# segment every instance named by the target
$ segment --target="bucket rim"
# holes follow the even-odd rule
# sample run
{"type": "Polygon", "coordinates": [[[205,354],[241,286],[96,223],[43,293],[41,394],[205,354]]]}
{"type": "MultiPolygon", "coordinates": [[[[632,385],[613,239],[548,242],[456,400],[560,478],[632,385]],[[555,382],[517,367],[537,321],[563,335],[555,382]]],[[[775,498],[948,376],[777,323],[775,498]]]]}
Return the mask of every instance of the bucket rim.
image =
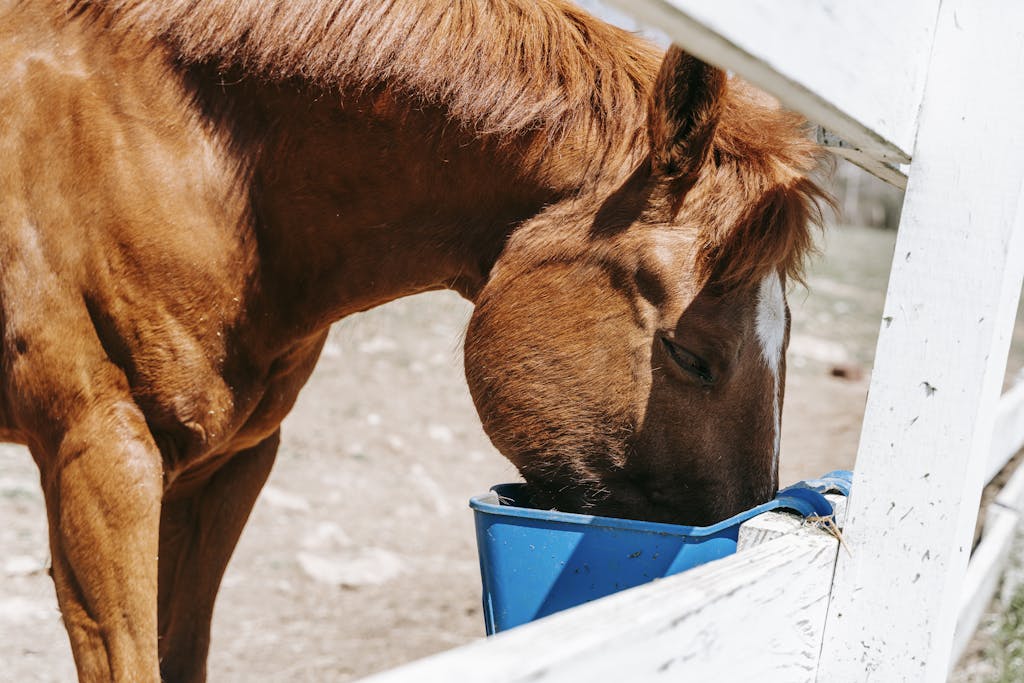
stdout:
{"type": "Polygon", "coordinates": [[[556,522],[577,526],[600,527],[637,532],[696,537],[713,536],[737,525],[772,508],[771,502],[747,510],[709,526],[694,526],[565,512],[554,510],[544,510],[501,504],[499,497],[510,489],[520,489],[526,485],[518,482],[493,485],[488,493],[471,497],[469,505],[474,511],[493,515],[549,522],[556,522]]]}

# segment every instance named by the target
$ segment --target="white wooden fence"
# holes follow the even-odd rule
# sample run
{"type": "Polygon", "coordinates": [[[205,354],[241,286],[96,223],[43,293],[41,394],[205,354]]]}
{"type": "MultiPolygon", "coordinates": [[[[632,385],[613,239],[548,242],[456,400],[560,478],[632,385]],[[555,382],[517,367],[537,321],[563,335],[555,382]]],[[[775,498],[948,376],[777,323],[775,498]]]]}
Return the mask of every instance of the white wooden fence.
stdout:
{"type": "Polygon", "coordinates": [[[452,681],[756,680],[761,681],[939,681],[966,644],[994,587],[1024,508],[1024,473],[1016,474],[987,512],[984,538],[967,567],[982,488],[1024,442],[1024,386],[999,397],[1024,268],[1022,188],[1024,184],[1024,3],[975,0],[613,0],[619,8],[655,26],[696,55],[746,78],[829,131],[823,138],[840,154],[906,191],[844,531],[844,550],[830,534],[773,513],[746,526],[737,555],[579,607],[470,645],[371,678],[373,682],[452,681]]]}

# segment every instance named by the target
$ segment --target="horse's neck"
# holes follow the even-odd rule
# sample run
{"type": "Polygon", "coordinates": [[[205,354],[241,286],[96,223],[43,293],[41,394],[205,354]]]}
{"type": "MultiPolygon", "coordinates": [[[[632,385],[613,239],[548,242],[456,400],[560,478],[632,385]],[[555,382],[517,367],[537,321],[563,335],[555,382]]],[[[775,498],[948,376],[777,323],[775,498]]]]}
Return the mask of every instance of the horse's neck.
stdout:
{"type": "Polygon", "coordinates": [[[295,318],[289,322],[308,330],[401,296],[431,289],[453,288],[472,300],[482,286],[511,231],[559,197],[578,192],[585,179],[579,160],[589,153],[582,148],[545,160],[538,152],[538,141],[526,138],[487,143],[446,118],[440,110],[428,107],[411,108],[383,92],[338,98],[336,94],[315,96],[299,91],[286,94],[276,89],[257,104],[273,132],[254,170],[259,237],[270,287],[295,318]]]}

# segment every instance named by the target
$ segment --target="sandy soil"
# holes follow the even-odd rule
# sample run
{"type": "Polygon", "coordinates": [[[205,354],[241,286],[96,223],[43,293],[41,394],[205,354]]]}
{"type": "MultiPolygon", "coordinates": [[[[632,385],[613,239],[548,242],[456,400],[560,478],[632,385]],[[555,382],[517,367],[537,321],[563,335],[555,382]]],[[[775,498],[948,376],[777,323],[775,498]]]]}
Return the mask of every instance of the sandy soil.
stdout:
{"type": "MultiPolygon", "coordinates": [[[[336,326],[318,369],[284,428],[284,441],[276,468],[258,503],[227,574],[217,607],[209,674],[212,681],[344,681],[482,637],[479,577],[468,498],[499,482],[518,479],[514,469],[493,449],[481,430],[462,377],[459,339],[471,308],[450,292],[413,297],[347,320],[336,326]]],[[[825,293],[791,298],[796,321],[784,418],[782,483],[852,465],[867,388],[867,377],[852,381],[830,377],[829,367],[841,362],[863,367],[864,350],[850,347],[849,318],[863,319],[859,327],[876,330],[884,281],[864,286],[858,273],[837,274],[825,268],[811,283],[825,293]]],[[[22,448],[0,445],[0,681],[72,681],[73,666],[48,576],[44,512],[33,463],[22,448]]],[[[883,252],[891,237],[871,237],[883,252]]]]}

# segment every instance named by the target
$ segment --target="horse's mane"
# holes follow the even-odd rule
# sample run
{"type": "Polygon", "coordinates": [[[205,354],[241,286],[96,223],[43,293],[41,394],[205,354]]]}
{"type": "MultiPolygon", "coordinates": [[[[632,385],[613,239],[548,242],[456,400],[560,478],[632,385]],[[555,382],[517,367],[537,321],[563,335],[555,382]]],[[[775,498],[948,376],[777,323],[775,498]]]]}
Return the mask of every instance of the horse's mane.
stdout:
{"type": "Polygon", "coordinates": [[[538,131],[555,141],[568,131],[592,130],[617,141],[634,133],[626,128],[643,119],[647,84],[652,80],[660,62],[657,48],[591,16],[565,0],[444,1],[400,0],[361,2],[354,0],[293,1],[281,0],[72,0],[78,7],[98,10],[110,27],[148,35],[170,45],[182,62],[213,64],[222,70],[241,69],[245,74],[273,81],[299,80],[326,88],[367,89],[385,85],[426,103],[441,103],[453,118],[482,134],[502,137],[538,131]]]}
{"type": "MultiPolygon", "coordinates": [[[[386,86],[422,103],[442,105],[451,117],[483,137],[537,136],[544,141],[539,156],[570,138],[574,146],[600,139],[596,161],[627,161],[647,139],[646,125],[650,91],[659,67],[661,51],[639,38],[595,18],[565,0],[453,0],[449,2],[326,0],[65,0],[78,10],[93,13],[108,29],[167,44],[178,63],[211,65],[223,72],[236,71],[272,82],[303,82],[320,88],[363,91],[386,86]]],[[[801,118],[766,105],[733,78],[715,141],[717,179],[732,189],[700,199],[711,229],[701,250],[704,270],[732,282],[758,276],[768,267],[780,267],[799,280],[803,259],[814,243],[808,225],[821,220],[818,202],[827,196],[810,177],[820,158],[816,146],[807,140],[801,118]]]]}

